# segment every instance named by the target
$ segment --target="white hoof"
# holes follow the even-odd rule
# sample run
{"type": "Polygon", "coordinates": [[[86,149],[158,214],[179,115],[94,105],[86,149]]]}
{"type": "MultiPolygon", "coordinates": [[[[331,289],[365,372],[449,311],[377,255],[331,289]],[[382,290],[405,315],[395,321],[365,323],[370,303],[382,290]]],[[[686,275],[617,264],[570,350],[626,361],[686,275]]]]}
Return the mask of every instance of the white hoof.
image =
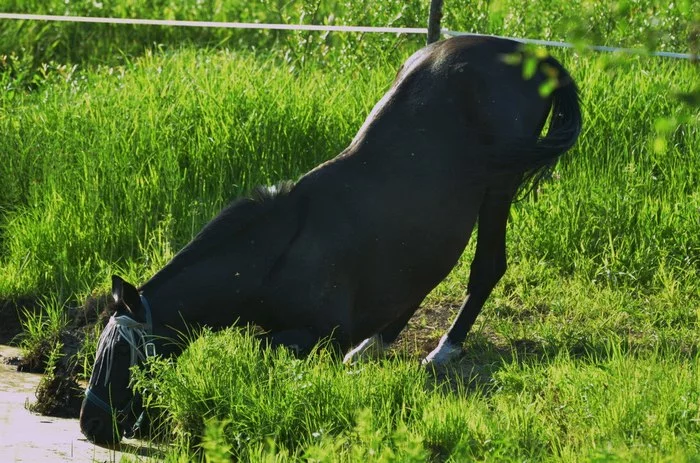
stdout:
{"type": "Polygon", "coordinates": [[[461,346],[453,344],[445,334],[440,340],[438,346],[424,358],[421,365],[436,365],[434,366],[444,365],[457,359],[461,355],[462,351],[461,346]]]}
{"type": "Polygon", "coordinates": [[[344,356],[343,363],[348,364],[354,364],[362,360],[381,357],[385,351],[385,347],[379,335],[373,335],[363,341],[344,356]]]}

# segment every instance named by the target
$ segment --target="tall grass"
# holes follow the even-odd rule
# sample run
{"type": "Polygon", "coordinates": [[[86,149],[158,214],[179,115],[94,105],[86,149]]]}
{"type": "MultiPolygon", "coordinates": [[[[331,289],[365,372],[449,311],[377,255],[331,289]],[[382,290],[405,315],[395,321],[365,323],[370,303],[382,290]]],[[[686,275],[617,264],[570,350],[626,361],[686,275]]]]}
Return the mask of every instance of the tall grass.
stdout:
{"type": "MultiPolygon", "coordinates": [[[[370,100],[362,96],[345,99],[329,77],[315,72],[298,79],[270,60],[221,53],[215,54],[188,51],[167,57],[148,56],[125,68],[109,68],[74,79],[61,80],[41,91],[4,100],[0,129],[4,134],[1,150],[11,154],[0,169],[7,180],[0,188],[7,219],[4,230],[3,255],[6,267],[0,287],[9,292],[23,288],[36,292],[56,288],[67,293],[91,288],[114,266],[138,265],[140,275],[157,269],[230,199],[256,185],[294,177],[338,152],[368,110],[370,100]]],[[[356,82],[357,95],[377,94],[381,88],[378,74],[356,82]]]]}
{"type": "MultiPolygon", "coordinates": [[[[0,69],[12,72],[23,84],[32,86],[41,82],[45,73],[62,64],[74,65],[123,64],[129,57],[142,55],[145,50],[178,48],[184,44],[203,46],[263,50],[297,66],[304,65],[311,58],[314,67],[320,64],[338,70],[373,69],[375,57],[397,49],[414,49],[424,41],[424,37],[386,34],[348,34],[140,26],[61,23],[26,21],[2,21],[0,25],[0,56],[6,55],[0,62],[0,69]]],[[[670,3],[660,0],[597,1],[519,0],[478,1],[456,0],[446,5],[443,25],[451,30],[563,40],[618,46],[673,50],[698,49],[694,22],[698,19],[690,0],[681,0],[670,3]]],[[[429,2],[371,2],[367,0],[277,0],[200,2],[196,0],[135,2],[101,2],[90,0],[45,0],[2,0],[0,4],[0,12],[189,20],[417,27],[426,26],[429,2]]]]}
{"type": "Polygon", "coordinates": [[[61,336],[68,323],[67,316],[65,310],[65,304],[54,297],[50,296],[41,301],[39,310],[35,311],[24,309],[22,316],[22,332],[19,337],[19,345],[22,351],[22,355],[26,368],[32,371],[41,370],[43,365],[52,363],[50,357],[57,354],[53,351],[61,352],[61,336]]]}
{"type": "Polygon", "coordinates": [[[285,350],[261,350],[256,340],[247,333],[229,330],[218,334],[207,333],[195,340],[176,363],[158,361],[150,366],[150,376],[140,374],[137,387],[155,391],[149,395],[152,406],[168,410],[168,422],[160,428],[176,440],[169,457],[175,461],[180,454],[210,458],[223,448],[225,455],[243,461],[265,461],[275,455],[283,460],[326,461],[501,461],[546,460],[583,461],[601,459],[691,461],[700,449],[699,362],[678,352],[661,355],[653,352],[640,357],[627,355],[610,342],[599,352],[583,358],[573,358],[564,351],[552,357],[532,358],[496,365],[490,384],[475,385],[459,382],[453,388],[442,385],[417,364],[394,359],[347,369],[321,350],[304,360],[295,359],[285,350]]]}
{"type": "MultiPolygon", "coordinates": [[[[0,97],[0,149],[8,155],[1,167],[0,201],[3,207],[2,261],[6,267],[0,280],[0,293],[58,291],[65,295],[88,292],[117,267],[140,280],[158,268],[230,199],[255,185],[295,177],[341,150],[391,80],[395,65],[381,62],[372,73],[355,75],[350,86],[339,83],[337,75],[311,69],[295,74],[272,59],[256,58],[248,54],[184,50],[175,54],[149,55],[126,66],[54,77],[52,84],[36,92],[7,94],[0,97]]],[[[611,66],[604,58],[563,57],[580,84],[587,128],[576,146],[535,201],[525,200],[514,208],[509,244],[512,260],[542,259],[565,274],[579,273],[601,283],[653,290],[663,284],[668,274],[690,286],[700,259],[698,180],[700,176],[697,119],[694,109],[666,96],[670,91],[691,92],[696,70],[688,63],[630,58],[621,66],[611,66]],[[662,117],[685,121],[664,138],[666,147],[659,151],[654,121],[662,117]]]]}
{"type": "MultiPolygon", "coordinates": [[[[167,460],[209,459],[341,461],[600,460],[693,461],[700,450],[698,362],[700,331],[700,164],[697,108],[683,102],[698,94],[695,63],[555,51],[580,85],[585,127],[579,142],[537,194],[514,205],[508,232],[509,269],[465,343],[466,355],[444,385],[416,366],[416,357],[450,322],[435,306],[455,305],[463,296],[473,244],[451,275],[432,293],[413,325],[420,333],[416,348],[385,361],[347,370],[322,351],[303,361],[283,351],[263,352],[249,335],[228,331],[198,338],[176,363],[156,362],[152,376],[140,378],[154,405],[168,410],[166,431],[178,444],[167,460]]],[[[5,22],[0,22],[0,217],[0,299],[51,294],[46,314],[27,317],[26,336],[35,346],[64,322],[55,303],[103,291],[111,273],[121,273],[136,283],[145,281],[231,199],[256,185],[294,178],[343,149],[407,55],[423,38],[328,34],[249,33],[5,22]]],[[[693,16],[689,2],[531,2],[527,1],[449,3],[444,24],[448,28],[559,39],[601,39],[601,43],[683,49],[690,42],[693,16]]],[[[331,22],[360,24],[420,26],[428,3],[383,2],[375,10],[363,2],[240,2],[180,3],[19,2],[4,2],[3,11],[228,20],[331,22]]],[[[80,354],[90,363],[89,345],[80,354]]]]}
{"type": "Polygon", "coordinates": [[[367,409],[373,419],[390,427],[414,413],[414,402],[426,396],[426,373],[410,364],[396,362],[391,369],[369,364],[349,372],[327,351],[322,349],[304,360],[297,359],[285,349],[262,350],[253,335],[230,330],[222,335],[204,334],[193,341],[190,348],[178,359],[177,368],[167,362],[158,362],[150,368],[151,377],[143,376],[136,386],[150,389],[157,381],[159,393],[151,397],[154,405],[167,407],[171,428],[180,441],[197,447],[207,425],[213,422],[225,423],[223,435],[226,441],[232,444],[233,457],[247,461],[246,451],[273,440],[277,449],[295,452],[300,442],[307,445],[323,441],[326,436],[333,436],[352,430],[363,411],[367,409]]]}
{"type": "Polygon", "coordinates": [[[532,206],[528,213],[514,221],[516,246],[560,262],[569,262],[570,268],[585,272],[594,280],[619,285],[644,286],[654,280],[660,268],[673,272],[679,269],[700,268],[700,237],[694,230],[700,230],[699,197],[700,171],[698,117],[697,110],[670,97],[675,92],[691,92],[696,88],[692,78],[698,74],[693,64],[630,59],[610,69],[608,59],[602,58],[576,67],[578,80],[584,96],[586,129],[576,153],[565,158],[560,180],[545,187],[544,194],[548,199],[532,206]],[[684,121],[669,133],[658,131],[656,127],[666,119],[684,121]],[[526,233],[537,224],[545,222],[548,233],[526,233]]]}

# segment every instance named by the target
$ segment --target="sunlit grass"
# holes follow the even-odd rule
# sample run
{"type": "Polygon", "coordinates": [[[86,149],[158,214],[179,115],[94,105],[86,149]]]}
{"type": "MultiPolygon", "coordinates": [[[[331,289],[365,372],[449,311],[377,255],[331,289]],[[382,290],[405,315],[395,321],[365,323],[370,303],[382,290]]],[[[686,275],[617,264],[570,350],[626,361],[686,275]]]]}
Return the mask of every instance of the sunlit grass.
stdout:
{"type": "Polygon", "coordinates": [[[324,461],[424,461],[429,458],[453,461],[504,461],[541,460],[587,461],[605,457],[627,460],[690,459],[700,448],[699,359],[676,351],[635,355],[620,350],[613,341],[603,341],[598,350],[576,357],[563,350],[548,357],[528,356],[494,363],[490,382],[482,384],[459,380],[450,387],[413,362],[390,360],[347,368],[322,350],[303,360],[294,359],[286,350],[261,350],[256,341],[247,334],[230,330],[217,334],[208,333],[195,340],[175,364],[161,361],[151,365],[150,375],[141,376],[137,386],[149,389],[152,406],[168,410],[168,421],[160,427],[176,444],[168,457],[211,457],[221,450],[239,460],[260,461],[278,454],[285,460],[324,461]]]}
{"type": "MultiPolygon", "coordinates": [[[[158,269],[229,200],[254,186],[295,177],[337,153],[347,144],[371,106],[391,81],[395,66],[383,63],[372,73],[353,79],[351,86],[337,86],[337,75],[317,70],[296,74],[270,60],[237,54],[186,51],[168,56],[148,56],[125,68],[107,68],[66,81],[60,80],[36,93],[3,99],[0,128],[5,135],[0,143],[8,161],[1,166],[5,216],[2,249],[5,270],[0,281],[1,293],[38,292],[54,288],[67,297],[76,293],[87,294],[117,268],[141,279],[158,269]]],[[[565,60],[581,85],[586,127],[580,141],[534,201],[529,199],[514,205],[509,236],[510,261],[539,258],[566,274],[578,273],[600,283],[652,290],[669,279],[676,281],[700,263],[699,174],[697,119],[690,108],[665,95],[670,91],[691,92],[694,66],[687,63],[631,58],[614,67],[591,57],[572,56],[565,60]],[[664,152],[654,150],[655,120],[666,117],[686,120],[670,135],[664,152]]]]}
{"type": "MultiPolygon", "coordinates": [[[[2,147],[12,155],[2,168],[8,211],[3,245],[6,267],[0,287],[8,291],[64,288],[67,293],[80,289],[87,293],[116,266],[138,265],[140,277],[157,269],[231,199],[256,185],[299,176],[304,171],[338,153],[367,112],[372,100],[348,97],[333,85],[332,77],[315,72],[300,80],[270,60],[227,54],[186,51],[169,57],[147,57],[124,69],[104,69],[76,81],[52,85],[39,92],[6,103],[0,122],[4,135],[2,147]]],[[[377,94],[385,84],[374,74],[354,83],[359,95],[377,94]]]]}
{"type": "Polygon", "coordinates": [[[29,370],[40,370],[47,364],[51,364],[50,357],[58,354],[61,348],[61,334],[68,324],[68,320],[65,308],[65,303],[52,296],[48,296],[40,302],[37,310],[24,309],[21,316],[22,333],[18,337],[18,343],[21,350],[24,363],[29,370]]]}
{"type": "MultiPolygon", "coordinates": [[[[162,432],[176,444],[166,460],[229,460],[231,453],[242,461],[474,461],[693,461],[700,450],[698,360],[700,333],[700,160],[697,110],[673,95],[697,91],[697,66],[688,62],[555,51],[580,85],[585,125],[580,140],[534,197],[513,206],[508,234],[509,270],[494,292],[465,344],[466,355],[445,387],[418,366],[417,352],[400,352],[389,360],[348,369],[323,351],[301,361],[284,351],[262,352],[252,337],[233,331],[199,337],[175,364],[159,363],[145,380],[155,405],[169,411],[162,432]]],[[[228,201],[257,185],[295,178],[343,149],[392,79],[401,61],[421,41],[397,37],[332,39],[310,34],[265,34],[257,52],[172,47],[183,33],[111,28],[106,36],[95,29],[27,26],[26,41],[56,40],[56,48],[43,48],[56,62],[43,68],[0,65],[0,153],[0,299],[51,294],[40,313],[26,313],[24,341],[27,351],[57,352],[40,343],[53,339],[65,323],[62,302],[105,291],[111,273],[120,273],[135,283],[143,282],[165,264],[228,201]],[[82,38],[86,30],[97,39],[62,62],[63,33],[82,38]],[[164,40],[163,52],[144,51],[142,34],[164,40]],[[109,55],[113,39],[134,55],[109,55]],[[103,52],[105,66],[96,66],[88,51],[103,52]]],[[[651,2],[627,2],[628,25],[611,24],[605,3],[520,2],[503,2],[474,2],[466,9],[449,4],[444,24],[455,29],[469,23],[482,32],[532,33],[541,38],[567,38],[553,25],[581,15],[581,24],[610,44],[639,45],[648,40],[639,11],[651,11],[669,35],[660,44],[666,48],[685,44],[686,1],[667,10],[651,2]]],[[[434,307],[459,304],[468,280],[473,244],[452,273],[430,296],[416,326],[438,339],[449,320],[435,321],[428,316],[434,307]]],[[[347,23],[367,24],[404,14],[394,25],[412,25],[426,7],[384,3],[376,12],[360,2],[345,2],[347,23]]],[[[94,335],[82,349],[79,361],[89,369],[94,349],[94,335]]],[[[246,5],[230,2],[216,19],[228,19],[246,5]]],[[[246,10],[251,19],[278,20],[268,10],[246,10]]],[[[1,23],[0,40],[13,39],[17,26],[1,23]]],[[[246,44],[253,35],[220,42],[246,44]]],[[[216,35],[187,38],[200,45],[216,35]]],[[[77,12],[91,2],[70,2],[77,12]]],[[[149,16],[134,3],[134,15],[149,16]]],[[[193,10],[172,11],[176,18],[193,10]]]]}

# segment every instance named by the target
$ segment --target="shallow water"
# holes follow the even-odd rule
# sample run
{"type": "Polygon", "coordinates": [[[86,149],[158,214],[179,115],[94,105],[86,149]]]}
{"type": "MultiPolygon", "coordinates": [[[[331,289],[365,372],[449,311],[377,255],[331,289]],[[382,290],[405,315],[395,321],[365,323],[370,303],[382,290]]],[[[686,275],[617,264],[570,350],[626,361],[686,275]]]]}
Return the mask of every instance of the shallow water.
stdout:
{"type": "Polygon", "coordinates": [[[16,367],[4,363],[7,358],[18,356],[20,351],[16,348],[0,345],[0,462],[65,462],[120,461],[124,455],[128,461],[155,461],[155,459],[139,456],[139,450],[145,448],[144,443],[127,439],[121,449],[128,448],[128,453],[97,446],[91,443],[80,433],[78,420],[40,416],[26,410],[26,403],[36,400],[34,393],[42,375],[16,372],[16,367]]]}

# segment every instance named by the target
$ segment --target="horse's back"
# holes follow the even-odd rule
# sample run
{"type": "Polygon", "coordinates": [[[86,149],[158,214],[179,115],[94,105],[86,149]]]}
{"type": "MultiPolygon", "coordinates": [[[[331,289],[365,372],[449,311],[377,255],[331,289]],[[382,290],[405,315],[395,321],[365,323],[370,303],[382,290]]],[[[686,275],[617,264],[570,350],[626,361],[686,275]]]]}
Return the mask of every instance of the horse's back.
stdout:
{"type": "Polygon", "coordinates": [[[538,80],[524,81],[521,70],[504,58],[519,51],[516,43],[499,39],[455,38],[424,49],[409,59],[385,97],[379,102],[349,147],[340,155],[303,176],[288,195],[298,214],[294,235],[278,257],[262,291],[268,295],[276,325],[314,325],[320,331],[341,323],[355,339],[379,328],[417,305],[452,269],[467,245],[486,191],[501,181],[502,174],[489,172],[483,159],[504,139],[537,139],[551,102],[538,97],[538,80]]]}
{"type": "Polygon", "coordinates": [[[350,146],[342,154],[302,177],[291,193],[309,204],[298,235],[286,253],[285,267],[276,281],[281,294],[292,294],[287,306],[297,318],[316,319],[334,316],[332,304],[345,299],[355,317],[346,323],[367,324],[366,315],[374,313],[374,324],[381,325],[418,305],[427,293],[445,277],[454,266],[469,240],[484,195],[491,182],[498,182],[498,176],[489,177],[480,158],[499,141],[497,135],[537,138],[550,103],[539,98],[535,82],[523,83],[518,70],[507,64],[503,57],[517,51],[517,43],[495,39],[456,38],[442,42],[416,53],[399,72],[393,85],[371,113],[350,146]]]}

